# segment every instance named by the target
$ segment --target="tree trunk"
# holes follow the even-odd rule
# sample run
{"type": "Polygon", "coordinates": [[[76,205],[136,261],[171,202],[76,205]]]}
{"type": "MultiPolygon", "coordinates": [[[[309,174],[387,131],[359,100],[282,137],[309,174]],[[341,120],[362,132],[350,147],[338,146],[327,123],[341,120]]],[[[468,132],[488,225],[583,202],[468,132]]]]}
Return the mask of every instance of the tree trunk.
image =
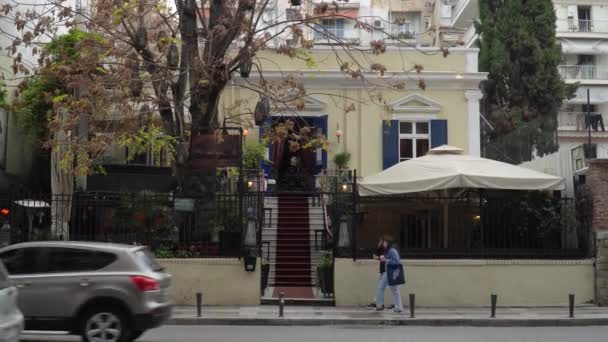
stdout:
{"type": "MultiPolygon", "coordinates": [[[[60,163],[68,151],[68,137],[64,130],[59,130],[55,134],[55,141],[51,155],[51,189],[52,193],[51,204],[51,238],[58,240],[69,240],[69,224],[71,215],[72,203],[74,188],[74,170],[73,163],[60,163]]],[[[65,120],[65,113],[59,113],[60,121],[65,120]]]]}

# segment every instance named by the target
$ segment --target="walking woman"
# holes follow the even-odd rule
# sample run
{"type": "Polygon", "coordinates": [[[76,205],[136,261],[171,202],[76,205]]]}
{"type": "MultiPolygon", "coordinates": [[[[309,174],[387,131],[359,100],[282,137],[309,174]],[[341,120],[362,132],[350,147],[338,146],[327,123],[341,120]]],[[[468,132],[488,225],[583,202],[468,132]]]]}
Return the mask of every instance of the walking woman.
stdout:
{"type": "Polygon", "coordinates": [[[384,262],[386,266],[386,271],[383,275],[378,285],[376,296],[376,310],[384,310],[384,293],[387,286],[389,287],[392,295],[395,313],[402,313],[403,311],[402,301],[400,291],[401,284],[405,283],[404,273],[400,261],[399,253],[396,247],[392,242],[392,238],[388,237],[385,237],[383,242],[385,250],[385,255],[380,256],[380,260],[384,262]],[[389,282],[389,277],[391,278],[389,282]]]}

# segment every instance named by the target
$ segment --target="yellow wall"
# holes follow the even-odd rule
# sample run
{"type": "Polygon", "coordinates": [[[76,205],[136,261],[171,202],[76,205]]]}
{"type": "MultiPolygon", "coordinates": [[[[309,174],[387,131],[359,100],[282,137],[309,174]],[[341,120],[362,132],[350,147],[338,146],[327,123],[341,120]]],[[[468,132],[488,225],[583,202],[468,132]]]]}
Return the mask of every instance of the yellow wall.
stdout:
{"type": "Polygon", "coordinates": [[[196,305],[195,292],[201,292],[203,297],[203,305],[258,305],[260,301],[260,290],[261,280],[260,263],[258,259],[255,272],[245,272],[242,260],[225,258],[221,259],[159,259],[160,264],[172,275],[171,296],[175,305],[196,305]]]}
{"type": "Polygon", "coordinates": [[[340,70],[340,65],[344,62],[349,62],[352,67],[354,63],[359,63],[367,70],[372,63],[378,63],[384,65],[389,72],[410,72],[415,64],[423,65],[423,71],[444,72],[465,72],[466,50],[451,49],[448,56],[444,57],[440,50],[433,48],[389,48],[385,53],[374,55],[368,51],[358,51],[354,48],[344,52],[342,48],[336,47],[335,51],[327,49],[314,49],[311,55],[315,65],[311,67],[304,58],[291,58],[285,55],[270,51],[258,52],[256,61],[264,71],[280,70],[285,72],[296,70],[300,72],[313,71],[331,71],[340,70]]]}
{"type": "MultiPolygon", "coordinates": [[[[407,283],[400,289],[405,304],[409,293],[416,293],[416,304],[422,307],[474,307],[489,306],[490,297],[492,293],[498,294],[498,306],[545,306],[568,305],[568,294],[576,294],[576,304],[588,303],[594,299],[594,273],[592,260],[412,260],[404,261],[407,283]]],[[[353,306],[367,304],[374,295],[378,277],[378,263],[373,260],[336,259],[335,268],[335,289],[337,306],[353,306]]],[[[390,291],[386,290],[386,304],[391,302],[390,291]]]]}
{"type": "MultiPolygon", "coordinates": [[[[352,156],[350,168],[356,168],[361,176],[372,175],[382,170],[382,120],[390,120],[393,114],[387,105],[413,94],[418,94],[437,102],[441,108],[439,112],[434,114],[439,119],[448,119],[448,144],[463,148],[468,152],[468,111],[465,88],[454,87],[454,83],[436,81],[425,90],[417,88],[418,81],[414,78],[405,80],[407,87],[403,90],[390,89],[386,86],[377,88],[382,95],[382,99],[371,100],[369,91],[362,87],[360,80],[329,80],[325,83],[314,83],[315,75],[310,75],[323,71],[340,71],[335,52],[324,50],[314,50],[313,58],[317,65],[313,67],[307,66],[305,61],[270,52],[258,53],[258,60],[265,72],[281,72],[280,75],[289,75],[291,71],[298,71],[297,77],[305,82],[313,82],[312,86],[305,85],[307,95],[322,102],[324,107],[320,110],[298,112],[300,116],[315,115],[328,115],[329,162],[327,167],[332,168],[331,162],[333,154],[337,152],[348,151],[352,156]],[[338,144],[335,132],[339,129],[344,133],[338,144]],[[356,105],[355,110],[346,113],[345,108],[352,104],[356,105]]],[[[377,56],[366,53],[355,52],[356,59],[368,63],[377,62],[387,67],[388,71],[415,76],[415,72],[410,70],[415,63],[424,66],[424,73],[443,73],[454,76],[465,71],[466,55],[473,52],[455,49],[446,57],[438,50],[427,49],[421,52],[411,48],[400,50],[390,49],[384,54],[377,56]]],[[[233,113],[252,112],[259,98],[258,94],[243,87],[236,86],[226,88],[220,108],[220,115],[230,108],[233,113]],[[233,107],[238,101],[242,105],[233,107]]],[[[246,141],[253,142],[258,140],[258,128],[249,123],[250,134],[246,141]]],[[[477,89],[477,84],[468,83],[469,89],[477,89]]],[[[371,76],[371,82],[380,82],[377,77],[371,76]]],[[[348,57],[341,53],[337,54],[348,62],[348,57]]],[[[412,113],[409,115],[420,115],[425,113],[412,113]]],[[[249,82],[257,82],[253,79],[249,82]]]]}
{"type": "MultiPolygon", "coordinates": [[[[344,108],[352,102],[346,98],[363,98],[367,96],[365,90],[359,89],[346,89],[342,90],[330,89],[315,89],[310,92],[321,93],[335,95],[312,95],[327,105],[321,112],[328,115],[329,160],[332,161],[332,155],[337,152],[348,151],[352,156],[350,167],[356,168],[361,176],[371,175],[382,171],[382,120],[391,120],[391,114],[378,105],[369,103],[356,105],[356,110],[345,114],[344,108]],[[339,144],[335,134],[339,127],[343,134],[339,144]]],[[[464,91],[444,90],[428,90],[422,91],[384,92],[384,97],[388,103],[398,100],[410,94],[417,93],[434,100],[440,103],[442,108],[437,115],[438,119],[448,119],[448,144],[468,149],[467,111],[464,91]]],[[[247,100],[249,105],[254,106],[259,95],[239,89],[234,97],[247,100]]],[[[257,141],[258,135],[258,128],[252,128],[248,138],[248,142],[257,141]]]]}

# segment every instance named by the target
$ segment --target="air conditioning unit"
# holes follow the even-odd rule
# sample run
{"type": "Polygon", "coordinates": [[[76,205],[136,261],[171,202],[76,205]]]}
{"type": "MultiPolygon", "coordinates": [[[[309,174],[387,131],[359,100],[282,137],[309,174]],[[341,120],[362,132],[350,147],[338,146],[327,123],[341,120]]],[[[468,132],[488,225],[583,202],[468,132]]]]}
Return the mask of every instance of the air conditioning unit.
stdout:
{"type": "Polygon", "coordinates": [[[375,19],[377,20],[374,20],[373,26],[376,28],[383,28],[383,21],[379,19],[375,19]]]}

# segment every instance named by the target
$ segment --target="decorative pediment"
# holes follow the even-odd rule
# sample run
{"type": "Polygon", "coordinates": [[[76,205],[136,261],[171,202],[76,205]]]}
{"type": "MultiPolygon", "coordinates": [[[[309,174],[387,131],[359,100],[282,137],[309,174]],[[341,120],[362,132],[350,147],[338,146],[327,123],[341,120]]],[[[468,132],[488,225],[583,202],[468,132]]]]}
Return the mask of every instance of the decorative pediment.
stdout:
{"type": "Polygon", "coordinates": [[[398,100],[390,104],[389,103],[389,108],[395,113],[438,113],[441,109],[441,104],[425,96],[415,93],[417,94],[412,94],[398,100]]]}
{"type": "MultiPolygon", "coordinates": [[[[304,105],[303,109],[299,111],[322,111],[325,107],[325,103],[315,98],[310,96],[306,96],[301,99],[303,101],[304,105]]],[[[272,107],[274,109],[284,109],[284,105],[280,103],[273,102],[272,107]]]]}

